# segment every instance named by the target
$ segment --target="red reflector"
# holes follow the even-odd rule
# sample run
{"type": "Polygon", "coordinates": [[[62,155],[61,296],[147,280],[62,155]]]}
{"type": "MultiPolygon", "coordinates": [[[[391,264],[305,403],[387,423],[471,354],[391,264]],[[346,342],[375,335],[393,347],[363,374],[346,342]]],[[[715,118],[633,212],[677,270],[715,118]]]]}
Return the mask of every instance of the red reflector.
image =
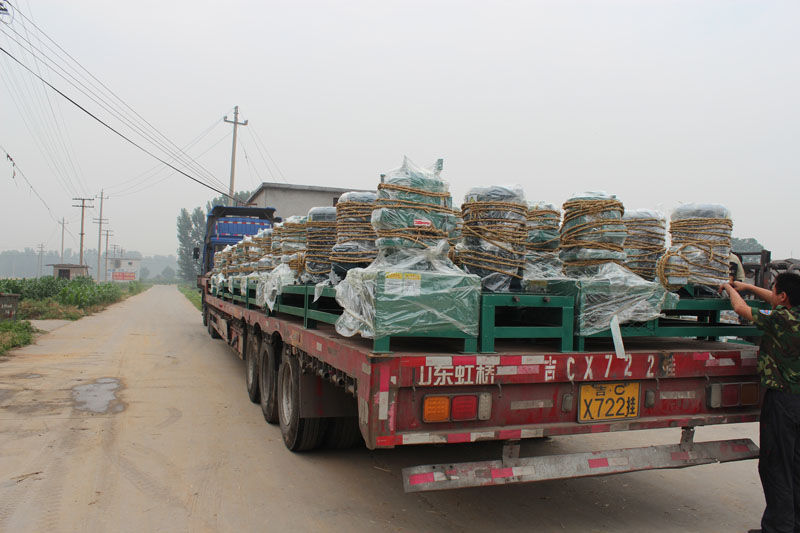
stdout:
{"type": "Polygon", "coordinates": [[[723,385],[722,389],[721,398],[721,407],[729,407],[736,406],[740,405],[740,390],[741,384],[735,384],[723,385]]]}
{"type": "Polygon", "coordinates": [[[478,397],[474,395],[465,395],[463,396],[455,396],[452,398],[451,409],[451,420],[457,421],[462,420],[469,420],[477,418],[478,397]]]}

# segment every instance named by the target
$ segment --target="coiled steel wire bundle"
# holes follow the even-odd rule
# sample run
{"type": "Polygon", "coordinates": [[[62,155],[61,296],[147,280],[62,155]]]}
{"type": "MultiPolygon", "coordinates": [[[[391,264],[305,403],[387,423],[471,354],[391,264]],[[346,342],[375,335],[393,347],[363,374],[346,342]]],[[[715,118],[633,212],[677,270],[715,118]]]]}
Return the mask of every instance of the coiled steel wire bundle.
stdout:
{"type": "Polygon", "coordinates": [[[462,205],[463,226],[462,233],[462,247],[459,251],[459,260],[465,271],[480,276],[484,289],[494,291],[503,291],[508,290],[513,279],[521,279],[521,270],[524,265],[525,255],[527,208],[521,187],[516,186],[475,187],[468,192],[462,205]]]}
{"type": "Polygon", "coordinates": [[[270,272],[274,267],[272,248],[272,236],[274,231],[273,228],[266,228],[259,231],[253,239],[261,249],[261,255],[256,264],[256,271],[261,272],[270,272]]]}
{"type": "Polygon", "coordinates": [[[657,274],[662,284],[671,291],[690,283],[713,288],[728,280],[732,225],[729,209],[719,204],[686,204],[675,209],[672,214],[670,224],[671,246],[658,263],[657,274]]]}
{"type": "Polygon", "coordinates": [[[378,198],[370,220],[378,236],[376,246],[390,254],[395,250],[411,248],[426,248],[434,246],[441,240],[446,240],[456,225],[456,213],[452,208],[452,200],[447,183],[439,177],[439,170],[422,169],[405,159],[403,165],[390,173],[378,187],[378,198]]]}
{"type": "Polygon", "coordinates": [[[315,207],[308,211],[306,229],[307,233],[306,254],[304,267],[309,281],[316,283],[323,281],[328,278],[331,270],[331,250],[336,241],[336,227],[337,211],[335,207],[315,207]]]}
{"type": "Polygon", "coordinates": [[[663,216],[656,211],[644,209],[637,209],[625,213],[623,218],[627,231],[627,236],[624,247],[626,255],[625,266],[630,270],[650,282],[655,279],[658,261],[665,251],[666,229],[666,222],[663,216]]]}
{"type": "Polygon", "coordinates": [[[304,266],[307,241],[307,216],[289,216],[283,223],[280,234],[281,236],[281,262],[289,265],[290,269],[294,271],[299,275],[304,272],[304,266]]]}
{"type": "Polygon", "coordinates": [[[374,260],[377,254],[377,248],[375,242],[377,235],[371,224],[371,218],[377,196],[377,193],[352,191],[342,194],[336,206],[336,243],[332,248],[330,255],[331,268],[337,279],[344,278],[348,270],[358,267],[366,267],[374,260]]]}
{"type": "Polygon", "coordinates": [[[596,267],[609,263],[622,264],[626,257],[623,247],[627,234],[622,218],[624,211],[623,204],[615,196],[600,192],[591,192],[576,195],[563,204],[564,216],[561,230],[560,257],[564,264],[565,273],[569,275],[581,275],[592,272],[596,267]]]}
{"type": "Polygon", "coordinates": [[[532,202],[529,206],[527,213],[527,233],[524,278],[532,280],[550,279],[563,277],[562,268],[562,263],[559,257],[560,236],[559,229],[561,218],[561,212],[554,205],[544,202],[532,202]]]}

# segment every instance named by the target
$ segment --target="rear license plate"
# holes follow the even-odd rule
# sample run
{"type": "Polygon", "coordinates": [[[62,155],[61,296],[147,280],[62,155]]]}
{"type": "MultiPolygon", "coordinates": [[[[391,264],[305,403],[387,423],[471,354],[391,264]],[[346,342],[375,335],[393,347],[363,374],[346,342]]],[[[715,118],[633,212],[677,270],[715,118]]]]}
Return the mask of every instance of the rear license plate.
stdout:
{"type": "Polygon", "coordinates": [[[578,422],[588,422],[632,418],[638,417],[639,413],[640,384],[636,382],[631,383],[612,383],[584,384],[580,386],[580,396],[578,422]]]}

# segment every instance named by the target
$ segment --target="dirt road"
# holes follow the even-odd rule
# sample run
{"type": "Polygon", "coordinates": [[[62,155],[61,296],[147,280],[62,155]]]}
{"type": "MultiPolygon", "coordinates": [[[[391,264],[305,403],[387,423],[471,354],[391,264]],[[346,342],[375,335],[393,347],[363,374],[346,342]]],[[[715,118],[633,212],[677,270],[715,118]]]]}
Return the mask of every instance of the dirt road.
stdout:
{"type": "MultiPolygon", "coordinates": [[[[400,469],[410,465],[500,457],[497,443],[371,451],[364,449],[294,454],[284,448],[279,428],[265,424],[259,407],[246,399],[243,363],[219,340],[212,341],[202,325],[200,314],[174,287],[158,286],[98,314],[55,329],[32,345],[0,359],[0,531],[553,531],[606,532],[683,531],[734,532],[757,526],[764,503],[754,461],[599,478],[413,495],[403,494],[400,469]]],[[[679,429],[525,442],[523,453],[563,453],[600,447],[618,447],[678,442],[679,429]]],[[[755,424],[698,429],[696,440],[758,436],[755,424]]]]}

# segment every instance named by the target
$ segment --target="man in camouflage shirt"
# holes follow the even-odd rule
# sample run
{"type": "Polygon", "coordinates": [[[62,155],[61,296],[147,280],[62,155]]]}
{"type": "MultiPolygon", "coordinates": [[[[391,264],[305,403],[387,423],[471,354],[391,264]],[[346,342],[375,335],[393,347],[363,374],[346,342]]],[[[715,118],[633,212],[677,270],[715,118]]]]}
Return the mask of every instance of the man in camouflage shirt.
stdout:
{"type": "Polygon", "coordinates": [[[800,281],[800,275],[784,273],[777,276],[771,291],[741,282],[726,283],[722,287],[730,296],[732,307],[742,317],[752,321],[762,332],[758,361],[758,370],[765,392],[760,419],[760,445],[759,472],[766,501],[766,507],[761,522],[762,529],[751,531],[800,533],[800,304],[800,281]],[[773,309],[756,311],[746,304],[737,291],[749,291],[772,305],[773,309]]]}

